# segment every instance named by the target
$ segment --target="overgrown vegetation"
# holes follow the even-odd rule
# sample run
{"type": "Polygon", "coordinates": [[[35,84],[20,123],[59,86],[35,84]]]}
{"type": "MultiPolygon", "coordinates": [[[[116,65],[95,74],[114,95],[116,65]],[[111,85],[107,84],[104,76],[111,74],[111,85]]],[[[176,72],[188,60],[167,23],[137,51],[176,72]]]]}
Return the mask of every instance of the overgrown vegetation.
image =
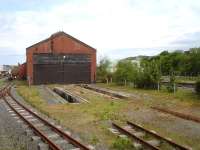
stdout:
{"type": "Polygon", "coordinates": [[[127,138],[121,138],[119,137],[113,142],[112,147],[114,150],[133,150],[134,148],[131,140],[127,138]]]}
{"type": "Polygon", "coordinates": [[[116,66],[116,71],[114,73],[114,78],[116,82],[116,83],[121,84],[125,84],[126,86],[127,82],[136,82],[138,74],[138,69],[137,65],[131,62],[131,61],[126,60],[124,61],[119,61],[116,66]]]}
{"type": "Polygon", "coordinates": [[[106,57],[105,57],[101,58],[101,59],[98,66],[97,67],[97,81],[105,82],[109,82],[109,80],[112,80],[111,65],[111,61],[106,57]]]}
{"type": "Polygon", "coordinates": [[[195,89],[196,92],[199,96],[200,94],[200,79],[196,82],[195,89]]]}
{"type": "MultiPolygon", "coordinates": [[[[160,122],[160,117],[156,117],[154,113],[154,119],[150,122],[145,122],[145,118],[152,114],[150,112],[147,116],[146,111],[151,106],[159,105],[168,106],[172,106],[175,108],[180,105],[180,100],[182,106],[190,108],[199,106],[196,100],[197,99],[194,94],[190,91],[184,92],[180,94],[181,90],[174,94],[173,95],[162,91],[160,92],[156,92],[152,90],[135,89],[128,86],[111,86],[121,91],[129,91],[133,94],[137,94],[140,99],[139,101],[131,100],[127,99],[127,100],[113,99],[102,95],[98,95],[93,92],[88,92],[88,90],[75,86],[68,87],[69,91],[78,93],[82,97],[88,100],[91,103],[85,103],[76,105],[72,104],[48,104],[42,105],[47,101],[42,98],[40,94],[39,89],[35,86],[28,87],[28,85],[22,82],[16,82],[17,86],[17,91],[25,98],[25,100],[38,109],[52,118],[56,120],[71,131],[79,135],[82,140],[86,143],[94,145],[96,147],[104,145],[98,149],[111,149],[111,147],[116,150],[116,149],[127,150],[132,149],[129,141],[118,139],[108,130],[112,121],[122,124],[128,120],[139,123],[142,125],[148,125],[146,128],[153,129],[157,132],[174,140],[181,144],[185,144],[187,141],[187,145],[192,146],[198,149],[199,147],[199,138],[190,134],[186,137],[181,135],[181,128],[177,132],[176,128],[173,132],[168,130],[164,127],[158,128],[157,124],[170,124],[172,120],[178,126],[181,124],[175,119],[170,120],[164,119],[160,122]],[[144,121],[142,118],[145,116],[144,121]]],[[[112,85],[110,84],[99,84],[107,87],[112,85]]],[[[67,88],[67,86],[57,85],[55,86],[59,86],[67,88]]]]}
{"type": "Polygon", "coordinates": [[[164,51],[157,56],[147,57],[141,57],[139,64],[134,61],[130,58],[121,60],[117,62],[117,64],[112,67],[112,62],[107,58],[101,59],[97,69],[97,76],[99,81],[108,83],[113,77],[113,81],[119,85],[130,85],[134,87],[147,89],[156,89],[160,90],[160,86],[161,80],[163,76],[169,76],[169,83],[167,87],[168,91],[172,92],[177,90],[175,76],[198,76],[200,72],[200,48],[192,48],[188,51],[176,51],[172,52],[164,51]]]}
{"type": "Polygon", "coordinates": [[[158,55],[153,57],[146,58],[146,60],[150,61],[154,61],[155,60],[160,62],[160,68],[163,76],[164,75],[170,75],[172,69],[173,70],[175,71],[177,75],[188,76],[198,76],[200,72],[200,48],[192,48],[187,51],[183,51],[179,50],[169,53],[168,51],[164,51],[158,55]]]}

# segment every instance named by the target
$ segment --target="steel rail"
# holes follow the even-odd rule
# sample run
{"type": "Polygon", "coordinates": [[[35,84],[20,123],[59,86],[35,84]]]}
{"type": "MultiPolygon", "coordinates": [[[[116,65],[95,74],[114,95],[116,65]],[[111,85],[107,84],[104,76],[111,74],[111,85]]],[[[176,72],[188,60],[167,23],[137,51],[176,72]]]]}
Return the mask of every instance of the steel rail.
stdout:
{"type": "Polygon", "coordinates": [[[8,84],[1,89],[0,90],[0,98],[5,96],[6,95],[8,91],[10,86],[12,85],[10,84],[8,84]]]}
{"type": "Polygon", "coordinates": [[[177,112],[165,109],[158,107],[151,107],[152,109],[165,113],[173,115],[180,118],[192,121],[199,123],[200,123],[200,118],[198,117],[197,117],[190,115],[177,112]]]}
{"type": "Polygon", "coordinates": [[[44,142],[48,143],[48,145],[49,145],[51,149],[56,150],[61,150],[61,148],[60,148],[55,144],[46,136],[41,132],[30,122],[26,119],[25,118],[25,117],[20,114],[11,104],[7,101],[5,97],[4,98],[4,99],[7,104],[20,118],[28,124],[29,127],[30,125],[31,129],[33,129],[36,134],[41,137],[44,142]]]}
{"type": "Polygon", "coordinates": [[[31,114],[43,122],[50,127],[51,127],[51,129],[57,133],[62,137],[75,146],[76,146],[81,149],[84,150],[90,150],[89,148],[81,143],[75,139],[73,138],[69,135],[58,128],[50,123],[46,120],[42,118],[38,115],[26,107],[13,97],[13,96],[10,92],[9,90],[8,94],[15,102],[31,114]]]}
{"type": "Polygon", "coordinates": [[[140,138],[136,136],[130,132],[116,124],[117,123],[112,123],[113,126],[125,134],[138,142],[143,145],[147,148],[149,148],[153,150],[160,150],[160,149],[152,145],[140,138]]]}
{"type": "Polygon", "coordinates": [[[127,121],[127,124],[133,127],[135,127],[152,135],[159,139],[163,140],[176,147],[177,147],[182,150],[189,150],[189,148],[187,148],[184,146],[178,144],[170,140],[155,133],[140,126],[129,121],[127,121]]]}

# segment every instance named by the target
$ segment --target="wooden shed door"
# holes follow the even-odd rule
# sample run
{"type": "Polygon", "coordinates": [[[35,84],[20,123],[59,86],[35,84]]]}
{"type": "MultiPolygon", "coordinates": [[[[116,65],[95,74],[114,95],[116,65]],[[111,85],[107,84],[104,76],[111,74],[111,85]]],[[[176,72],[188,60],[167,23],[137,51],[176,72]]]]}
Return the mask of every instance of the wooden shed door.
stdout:
{"type": "Polygon", "coordinates": [[[35,61],[35,63],[33,69],[34,75],[33,73],[33,78],[34,84],[38,84],[59,83],[90,83],[91,81],[91,62],[89,58],[89,56],[82,54],[84,55],[73,55],[75,54],[68,55],[70,54],[64,55],[50,55],[45,54],[41,55],[41,54],[34,57],[35,61]]]}

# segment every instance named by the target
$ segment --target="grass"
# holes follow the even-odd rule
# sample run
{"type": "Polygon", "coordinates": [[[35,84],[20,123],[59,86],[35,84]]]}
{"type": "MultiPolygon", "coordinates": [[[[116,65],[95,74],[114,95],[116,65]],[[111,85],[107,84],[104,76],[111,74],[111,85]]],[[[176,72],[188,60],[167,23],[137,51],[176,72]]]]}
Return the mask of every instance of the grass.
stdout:
{"type": "Polygon", "coordinates": [[[0,79],[0,87],[3,87],[5,83],[4,79],[0,79]]]}
{"type": "Polygon", "coordinates": [[[194,93],[193,91],[181,89],[178,89],[178,91],[174,93],[170,93],[163,87],[160,91],[148,89],[141,89],[133,88],[129,86],[119,86],[115,84],[103,84],[101,83],[97,86],[108,88],[119,91],[127,92],[133,94],[139,95],[144,97],[145,96],[150,98],[151,100],[149,101],[151,105],[156,104],[157,101],[160,104],[172,103],[172,104],[176,103],[180,103],[181,101],[181,104],[189,105],[193,105],[194,104],[200,106],[200,96],[194,93]]]}
{"type": "MultiPolygon", "coordinates": [[[[181,143],[185,143],[191,146],[200,147],[199,143],[198,145],[199,138],[191,138],[185,137],[181,134],[177,134],[177,132],[170,132],[164,127],[157,125],[161,122],[160,118],[155,118],[155,115],[151,122],[145,119],[145,111],[149,110],[149,107],[157,105],[160,105],[168,107],[175,105],[176,107],[181,106],[191,106],[195,105],[200,106],[198,97],[190,92],[180,90],[176,94],[168,93],[164,90],[159,92],[151,90],[143,90],[135,89],[128,87],[117,86],[113,84],[106,85],[104,84],[98,84],[98,86],[105,87],[121,91],[127,92],[133,94],[138,95],[142,98],[140,100],[132,99],[124,100],[118,99],[118,100],[103,96],[98,95],[93,92],[89,92],[89,90],[83,89],[79,87],[71,87],[68,89],[78,94],[89,101],[89,103],[73,104],[47,104],[45,100],[42,99],[36,86],[28,87],[25,82],[16,82],[17,86],[17,90],[20,95],[30,104],[38,109],[42,112],[56,120],[61,124],[75,133],[79,135],[82,140],[86,142],[101,147],[98,149],[118,149],[123,150],[134,149],[129,145],[129,141],[124,141],[118,138],[108,131],[108,128],[111,127],[111,122],[113,121],[123,125],[125,121],[129,120],[134,122],[139,123],[149,129],[153,129],[165,136],[167,136],[181,143]]],[[[50,85],[49,87],[59,86],[64,87],[63,85],[50,85]]],[[[161,120],[170,123],[171,120],[161,120]]]]}
{"type": "Polygon", "coordinates": [[[122,101],[115,101],[110,99],[99,97],[90,93],[88,98],[88,93],[84,92],[83,95],[89,99],[90,103],[82,104],[61,104],[49,105],[40,97],[38,92],[37,87],[33,86],[29,87],[22,83],[18,83],[17,89],[18,93],[30,104],[38,109],[42,112],[53,118],[66,127],[79,134],[83,140],[96,145],[101,142],[105,143],[107,145],[111,145],[115,139],[112,134],[108,130],[108,120],[113,121],[124,120],[123,116],[120,117],[120,115],[118,111],[122,108],[127,104],[122,101]]]}
{"type": "Polygon", "coordinates": [[[113,149],[117,150],[121,150],[134,149],[133,144],[132,146],[132,141],[130,139],[126,138],[121,138],[119,137],[113,142],[112,147],[113,149]]]}
{"type": "MultiPolygon", "coordinates": [[[[176,77],[176,82],[179,83],[194,83],[200,78],[197,76],[176,76],[175,79],[176,77]]],[[[169,80],[169,76],[163,76],[162,79],[167,80],[169,80]]]]}

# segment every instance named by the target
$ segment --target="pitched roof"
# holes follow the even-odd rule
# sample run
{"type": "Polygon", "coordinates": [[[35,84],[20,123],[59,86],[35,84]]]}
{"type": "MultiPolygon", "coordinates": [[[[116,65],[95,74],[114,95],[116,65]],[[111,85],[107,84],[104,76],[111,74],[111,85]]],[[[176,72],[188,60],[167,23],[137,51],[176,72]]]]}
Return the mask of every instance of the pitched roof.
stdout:
{"type": "Polygon", "coordinates": [[[42,43],[48,41],[53,38],[63,35],[68,37],[74,40],[83,45],[92,49],[96,51],[96,49],[83,42],[72,36],[62,31],[58,31],[60,32],[57,32],[53,34],[48,38],[39,42],[32,45],[26,48],[27,49],[28,49],[42,43]]]}

